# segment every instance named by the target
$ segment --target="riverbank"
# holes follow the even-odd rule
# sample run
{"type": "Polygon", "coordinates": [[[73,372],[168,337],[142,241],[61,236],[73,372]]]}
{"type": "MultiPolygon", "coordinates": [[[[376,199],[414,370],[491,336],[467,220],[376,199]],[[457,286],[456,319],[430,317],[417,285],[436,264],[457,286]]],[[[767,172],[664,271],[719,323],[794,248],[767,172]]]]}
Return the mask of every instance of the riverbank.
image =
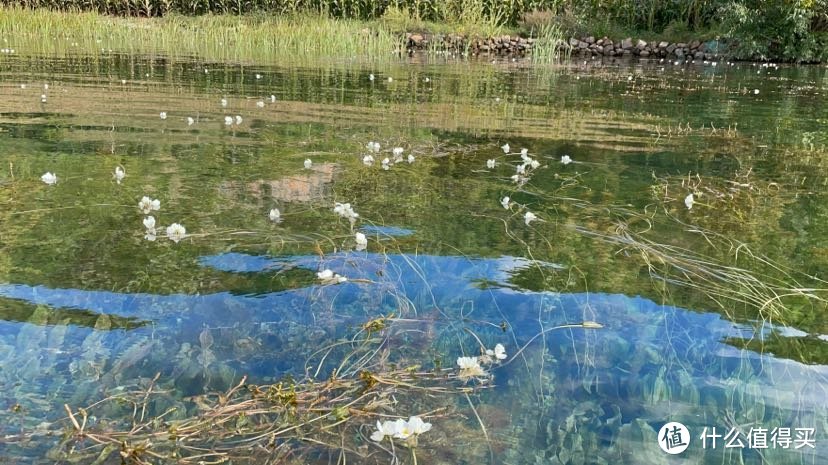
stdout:
{"type": "MultiPolygon", "coordinates": [[[[187,16],[173,15],[149,18],[108,16],[96,13],[60,12],[43,9],[0,8],[0,54],[14,54],[56,56],[91,55],[116,53],[161,55],[175,57],[194,57],[208,61],[262,64],[327,59],[391,60],[405,53],[451,52],[463,56],[495,56],[528,57],[536,61],[547,62],[563,57],[576,56],[630,57],[687,60],[717,60],[738,57],[736,42],[709,38],[703,34],[685,41],[647,37],[648,41],[634,36],[569,36],[561,29],[553,26],[533,27],[529,30],[499,26],[483,22],[462,22],[451,24],[428,23],[411,19],[398,12],[373,20],[337,19],[326,16],[302,14],[282,16],[262,15],[217,15],[187,16]]],[[[757,56],[760,61],[769,61],[769,57],[757,56]]]]}

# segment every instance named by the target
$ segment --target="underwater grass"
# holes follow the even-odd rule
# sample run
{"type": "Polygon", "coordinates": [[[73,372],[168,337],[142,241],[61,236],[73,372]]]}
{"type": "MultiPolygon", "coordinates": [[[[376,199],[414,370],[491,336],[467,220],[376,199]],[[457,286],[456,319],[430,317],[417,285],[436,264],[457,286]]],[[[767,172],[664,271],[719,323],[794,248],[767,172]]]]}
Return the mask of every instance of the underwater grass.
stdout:
{"type": "Polygon", "coordinates": [[[401,40],[381,24],[351,20],[333,19],[322,15],[302,14],[287,16],[240,16],[208,15],[197,17],[172,15],[161,18],[127,18],[103,16],[96,13],[59,12],[42,9],[1,8],[0,13],[0,35],[7,46],[22,55],[56,56],[77,55],[104,55],[114,53],[143,54],[155,54],[179,57],[196,57],[208,61],[274,63],[288,61],[294,62],[316,58],[363,59],[386,59],[402,48],[401,40]]]}

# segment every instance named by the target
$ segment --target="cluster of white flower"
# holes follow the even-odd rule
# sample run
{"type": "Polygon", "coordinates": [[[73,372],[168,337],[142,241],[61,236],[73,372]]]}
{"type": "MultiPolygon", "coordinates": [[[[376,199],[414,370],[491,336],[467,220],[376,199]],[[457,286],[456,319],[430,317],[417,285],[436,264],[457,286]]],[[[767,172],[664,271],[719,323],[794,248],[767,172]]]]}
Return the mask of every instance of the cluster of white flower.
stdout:
{"type": "Polygon", "coordinates": [[[498,343],[493,349],[484,349],[483,354],[477,357],[466,356],[457,358],[457,364],[459,368],[458,376],[462,379],[467,380],[474,378],[485,378],[487,373],[481,364],[488,365],[505,360],[507,356],[505,348],[502,344],[498,343]]]}
{"type": "Polygon", "coordinates": [[[139,201],[138,206],[143,214],[149,214],[151,211],[156,210],[154,211],[160,210],[160,201],[157,199],[151,199],[147,196],[143,196],[141,200],[139,201]]]}
{"type": "Polygon", "coordinates": [[[347,281],[347,278],[336,273],[335,273],[329,269],[326,269],[322,271],[317,273],[317,278],[324,284],[339,284],[347,281]]]}
{"type": "Polygon", "coordinates": [[[371,152],[377,153],[379,152],[381,147],[379,143],[373,141],[369,141],[367,145],[367,149],[371,152]]]}
{"type": "Polygon", "coordinates": [[[382,442],[386,437],[405,440],[415,444],[418,436],[431,430],[432,426],[431,423],[425,422],[418,416],[411,416],[407,422],[402,418],[392,421],[390,420],[382,422],[377,421],[377,430],[371,436],[372,441],[382,442]]]}
{"type": "MultiPolygon", "coordinates": [[[[152,211],[156,211],[160,210],[160,200],[154,199],[144,195],[137,205],[143,214],[147,215],[152,211]]],[[[186,237],[186,230],[184,226],[178,223],[174,223],[166,228],[166,234],[169,239],[177,243],[186,237]]],[[[143,224],[145,228],[145,239],[151,241],[155,241],[157,237],[156,224],[156,220],[154,216],[148,216],[143,219],[143,224]]]]}
{"type": "Polygon", "coordinates": [[[354,210],[349,203],[342,203],[336,202],[333,211],[342,217],[347,219],[353,224],[359,216],[354,210]]]}

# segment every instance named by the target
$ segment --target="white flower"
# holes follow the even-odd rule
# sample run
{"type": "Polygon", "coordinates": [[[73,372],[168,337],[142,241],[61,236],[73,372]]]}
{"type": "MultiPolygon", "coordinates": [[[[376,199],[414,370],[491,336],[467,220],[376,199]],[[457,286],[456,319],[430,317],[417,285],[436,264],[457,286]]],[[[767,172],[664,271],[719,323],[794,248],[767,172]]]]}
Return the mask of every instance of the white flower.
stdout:
{"type": "Polygon", "coordinates": [[[349,203],[339,203],[335,203],[334,212],[341,216],[341,217],[349,219],[353,224],[359,216],[359,214],[355,212],[349,203]]]}
{"type": "Polygon", "coordinates": [[[364,156],[362,160],[363,164],[367,166],[371,166],[373,163],[375,161],[373,156],[369,154],[369,155],[364,156]]]}
{"type": "Polygon", "coordinates": [[[409,154],[407,158],[407,162],[410,164],[414,163],[415,159],[415,157],[413,155],[409,154]]]}
{"type": "Polygon", "coordinates": [[[147,230],[146,234],[145,234],[144,238],[149,241],[154,241],[157,239],[156,232],[155,230],[147,230]]]}
{"type": "Polygon", "coordinates": [[[533,159],[529,162],[532,169],[536,169],[540,166],[540,162],[534,159],[533,159]]]}
{"type": "Polygon", "coordinates": [[[459,376],[462,378],[470,378],[474,377],[485,376],[485,372],[480,365],[478,357],[458,357],[457,364],[460,369],[459,376]]]}
{"type": "Polygon", "coordinates": [[[394,421],[386,421],[381,423],[377,420],[377,431],[371,434],[371,438],[373,441],[380,442],[384,439],[385,436],[393,437],[397,431],[397,423],[394,421]]]}
{"type": "Polygon", "coordinates": [[[408,428],[413,434],[418,435],[422,434],[429,431],[432,427],[431,423],[425,422],[418,416],[411,416],[407,424],[408,428]]]}
{"type": "Polygon", "coordinates": [[[521,158],[525,160],[528,156],[528,149],[526,148],[522,148],[520,154],[521,152],[521,158]]]}
{"type": "Polygon", "coordinates": [[[754,94],[757,95],[759,94],[759,89],[754,89],[754,94]]]}
{"type": "Polygon", "coordinates": [[[46,103],[47,98],[46,94],[42,94],[41,97],[41,101],[42,103],[46,103]]]}
{"type": "Polygon", "coordinates": [[[256,105],[257,105],[258,108],[263,108],[265,106],[265,102],[263,101],[258,101],[256,105]]]}
{"type": "Polygon", "coordinates": [[[174,242],[177,243],[184,238],[186,234],[186,230],[184,226],[178,223],[174,223],[166,228],[166,233],[168,238],[174,242]]]}
{"type": "Polygon", "coordinates": [[[361,232],[356,232],[355,235],[355,239],[357,246],[361,246],[363,247],[367,246],[368,243],[367,238],[365,234],[361,232]]]}
{"type": "Polygon", "coordinates": [[[311,160],[310,159],[306,159],[304,162],[304,168],[307,169],[311,169],[313,164],[311,160]]]}
{"type": "Polygon", "coordinates": [[[279,210],[280,209],[274,208],[270,210],[269,215],[269,219],[274,222],[279,222],[281,219],[281,214],[279,210]]]}
{"type": "Polygon", "coordinates": [[[243,121],[242,117],[238,115],[235,116],[235,121],[237,125],[241,125],[243,121]]]}
{"type": "Polygon", "coordinates": [[[381,163],[384,170],[389,170],[390,168],[390,161],[387,157],[383,159],[381,163]]]}
{"type": "Polygon", "coordinates": [[[411,429],[409,425],[404,419],[399,419],[394,422],[394,437],[400,439],[406,439],[413,435],[413,431],[411,429]]]}
{"type": "Polygon", "coordinates": [[[165,112],[160,112],[160,118],[161,120],[165,120],[167,117],[167,113],[165,112]]]}
{"type": "Polygon", "coordinates": [[[510,200],[511,200],[509,196],[504,196],[500,201],[500,202],[503,207],[503,208],[508,210],[510,205],[510,200]]]}
{"type": "Polygon", "coordinates": [[[195,123],[195,119],[191,117],[187,117],[187,123],[189,127],[195,123]]]}
{"type": "Polygon", "coordinates": [[[222,98],[220,102],[222,107],[226,107],[228,103],[227,99],[223,98],[222,98]]]}
{"type": "Polygon", "coordinates": [[[428,83],[430,82],[430,78],[429,77],[425,77],[424,80],[424,82],[428,83]]]}
{"type": "Polygon", "coordinates": [[[560,160],[562,164],[566,165],[572,162],[572,160],[569,155],[563,155],[560,160]]]}
{"type": "Polygon", "coordinates": [[[338,284],[347,281],[347,278],[333,272],[329,269],[326,269],[321,272],[318,272],[317,275],[318,279],[322,281],[323,284],[338,284]]]}
{"type": "Polygon", "coordinates": [[[387,80],[388,80],[389,83],[393,81],[393,78],[389,76],[387,80]]]}
{"type": "Polygon", "coordinates": [[[502,146],[501,147],[504,153],[508,154],[510,151],[510,145],[507,143],[502,146]]]}
{"type": "Polygon", "coordinates": [[[691,193],[685,197],[684,202],[686,206],[688,209],[692,209],[695,199],[694,200],[694,195],[691,193]]]}
{"type": "Polygon", "coordinates": [[[377,153],[380,151],[381,147],[379,143],[377,142],[370,141],[367,145],[368,150],[372,152],[377,153]]]}
{"type": "Polygon", "coordinates": [[[519,174],[525,174],[526,168],[526,164],[516,165],[516,173],[519,174]]]}
{"type": "Polygon", "coordinates": [[[257,80],[261,79],[262,77],[262,75],[257,73],[255,76],[257,80]]]}
{"type": "Polygon", "coordinates": [[[404,151],[405,150],[401,147],[396,147],[392,149],[393,156],[396,158],[394,159],[401,158],[404,151]]]}
{"type": "Polygon", "coordinates": [[[375,80],[375,76],[373,74],[369,74],[369,79],[370,81],[374,81],[375,80]]]}
{"type": "Polygon", "coordinates": [[[502,344],[498,343],[495,347],[494,351],[494,355],[496,359],[500,360],[504,360],[507,356],[505,352],[505,348],[502,344]]]}
{"type": "Polygon", "coordinates": [[[270,98],[271,103],[275,103],[276,101],[276,97],[275,95],[271,95],[270,98]]]}
{"type": "Polygon", "coordinates": [[[50,172],[47,172],[41,176],[41,180],[48,185],[52,185],[56,184],[57,180],[57,179],[56,175],[50,172]]]}
{"type": "Polygon", "coordinates": [[[156,221],[154,217],[152,216],[148,216],[143,219],[143,224],[149,233],[149,231],[155,232],[156,221]]]}
{"type": "Polygon", "coordinates": [[[151,199],[147,196],[143,196],[138,205],[143,214],[147,214],[154,210],[160,210],[160,201],[157,199],[151,199]]]}
{"type": "Polygon", "coordinates": [[[121,81],[122,85],[125,85],[127,81],[125,80],[127,79],[122,79],[121,81]]]}
{"type": "Polygon", "coordinates": [[[118,166],[117,165],[114,172],[114,176],[116,180],[117,184],[120,184],[121,182],[125,177],[125,172],[122,167],[118,166]]]}
{"type": "Polygon", "coordinates": [[[491,169],[495,168],[496,164],[496,160],[494,159],[490,159],[486,161],[487,168],[491,169]]]}
{"type": "Polygon", "coordinates": [[[524,216],[524,220],[526,225],[528,226],[533,221],[537,220],[537,216],[533,213],[527,211],[524,216]]]}
{"type": "Polygon", "coordinates": [[[519,174],[516,174],[511,176],[511,178],[514,182],[518,184],[523,184],[529,179],[519,174]]]}
{"type": "Polygon", "coordinates": [[[229,125],[228,126],[233,124],[233,118],[230,116],[226,116],[225,115],[224,120],[225,125],[229,125]]]}

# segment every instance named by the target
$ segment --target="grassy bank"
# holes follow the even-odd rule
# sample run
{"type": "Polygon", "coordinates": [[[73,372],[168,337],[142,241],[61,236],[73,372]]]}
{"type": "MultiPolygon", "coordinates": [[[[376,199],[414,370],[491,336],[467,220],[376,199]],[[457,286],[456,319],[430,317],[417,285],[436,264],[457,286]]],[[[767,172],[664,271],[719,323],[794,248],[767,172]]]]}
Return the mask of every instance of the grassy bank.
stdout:
{"type": "Polygon", "coordinates": [[[355,20],[336,20],[318,15],[266,16],[252,16],[208,15],[193,17],[174,15],[158,18],[112,17],[95,13],[57,12],[44,9],[32,10],[5,8],[0,11],[0,39],[5,47],[14,49],[16,54],[58,55],[111,53],[110,51],[125,53],[160,54],[171,56],[192,56],[211,61],[268,63],[326,57],[380,59],[390,56],[402,46],[402,38],[380,23],[355,20]]]}

